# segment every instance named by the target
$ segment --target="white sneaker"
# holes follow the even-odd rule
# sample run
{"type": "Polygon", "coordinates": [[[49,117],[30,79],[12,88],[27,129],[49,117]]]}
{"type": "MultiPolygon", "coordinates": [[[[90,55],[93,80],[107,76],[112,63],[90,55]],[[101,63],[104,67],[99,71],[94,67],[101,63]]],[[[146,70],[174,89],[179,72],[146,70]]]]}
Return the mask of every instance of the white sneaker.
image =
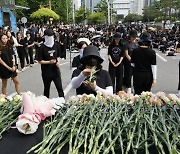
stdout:
{"type": "Polygon", "coordinates": [[[20,72],[17,68],[16,73],[20,73],[20,72]]]}
{"type": "Polygon", "coordinates": [[[127,94],[131,94],[131,88],[127,88],[127,94]]]}

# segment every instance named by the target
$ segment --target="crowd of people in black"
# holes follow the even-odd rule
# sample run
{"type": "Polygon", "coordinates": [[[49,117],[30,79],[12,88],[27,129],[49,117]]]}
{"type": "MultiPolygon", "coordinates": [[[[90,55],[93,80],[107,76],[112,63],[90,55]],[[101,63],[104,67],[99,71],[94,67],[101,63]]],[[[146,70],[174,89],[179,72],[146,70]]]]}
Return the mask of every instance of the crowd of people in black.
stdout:
{"type": "MultiPolygon", "coordinates": [[[[2,94],[6,95],[7,78],[12,77],[17,91],[20,95],[20,88],[17,76],[18,71],[24,71],[25,67],[32,67],[34,63],[38,62],[41,64],[42,76],[44,87],[44,95],[49,97],[50,81],[54,81],[55,84],[60,97],[64,97],[61,80],[56,80],[60,77],[60,72],[56,70],[59,65],[59,58],[66,59],[66,54],[67,50],[73,50],[75,49],[79,51],[79,55],[74,58],[72,64],[73,70],[78,73],[73,73],[72,80],[80,80],[79,85],[74,85],[75,89],[83,84],[87,85],[86,79],[89,74],[87,69],[91,69],[95,67],[101,69],[101,57],[97,53],[102,48],[108,48],[108,56],[109,64],[108,73],[111,79],[106,86],[101,87],[97,82],[93,88],[95,90],[102,88],[110,94],[111,94],[111,85],[113,88],[113,93],[117,93],[125,87],[128,93],[132,93],[132,85],[131,81],[133,75],[133,84],[135,93],[139,94],[143,91],[150,91],[152,86],[156,83],[157,74],[156,61],[156,55],[153,48],[157,48],[160,51],[168,56],[173,56],[180,52],[180,43],[179,28],[176,24],[170,29],[157,28],[157,29],[150,27],[144,24],[130,25],[94,25],[84,26],[80,25],[72,26],[63,24],[63,23],[55,25],[40,25],[33,23],[28,28],[20,27],[16,28],[18,29],[17,35],[13,33],[11,28],[4,29],[0,26],[0,76],[3,82],[2,86],[3,88],[2,94]],[[88,64],[83,61],[85,53],[84,51],[91,51],[93,52],[86,57],[88,64]],[[6,76],[4,69],[10,73],[6,76]],[[8,63],[8,59],[12,59],[12,62],[8,63]],[[54,70],[56,72],[49,73],[47,72],[54,70]],[[53,76],[48,76],[47,74],[51,74],[53,76]],[[4,41],[5,38],[8,41],[4,41]]],[[[81,93],[83,93],[83,89],[80,89],[81,93]]],[[[108,75],[105,76],[109,79],[108,75]]]]}

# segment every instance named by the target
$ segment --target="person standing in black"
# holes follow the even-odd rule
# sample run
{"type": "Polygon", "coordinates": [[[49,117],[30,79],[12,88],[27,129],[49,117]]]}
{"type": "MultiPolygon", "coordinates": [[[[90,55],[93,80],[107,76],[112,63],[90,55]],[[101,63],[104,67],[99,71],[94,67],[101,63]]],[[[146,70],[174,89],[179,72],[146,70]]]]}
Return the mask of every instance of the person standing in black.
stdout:
{"type": "Polygon", "coordinates": [[[29,64],[29,57],[30,59],[30,64],[31,68],[33,64],[34,64],[33,53],[34,40],[31,36],[29,31],[26,32],[26,37],[24,38],[26,49],[26,61],[28,66],[29,64]]]}
{"type": "Polygon", "coordinates": [[[64,93],[63,91],[61,78],[60,71],[59,67],[60,67],[59,57],[60,53],[59,49],[55,43],[54,38],[54,33],[52,29],[48,29],[44,31],[45,39],[44,45],[43,43],[41,46],[38,55],[38,60],[41,65],[42,76],[44,87],[44,97],[45,95],[48,99],[49,98],[50,92],[50,86],[52,81],[53,81],[56,87],[58,94],[59,97],[64,97],[64,93]]]}
{"type": "Polygon", "coordinates": [[[117,93],[122,90],[123,73],[123,67],[122,62],[124,55],[124,49],[125,49],[123,45],[121,43],[121,33],[117,32],[114,34],[113,41],[109,46],[108,49],[109,68],[109,73],[111,77],[113,85],[114,91],[116,93],[117,93]]]}
{"type": "Polygon", "coordinates": [[[61,55],[59,56],[63,59],[66,59],[66,50],[67,44],[66,46],[67,40],[67,36],[64,30],[61,30],[60,39],[59,37],[60,45],[61,55]]]}
{"type": "Polygon", "coordinates": [[[39,32],[36,32],[35,35],[34,39],[35,51],[35,55],[34,60],[37,60],[38,58],[38,53],[40,49],[40,47],[43,43],[43,38],[41,37],[39,32]]]}
{"type": "Polygon", "coordinates": [[[13,48],[9,41],[8,42],[8,38],[6,34],[3,34],[0,38],[0,77],[2,80],[2,94],[6,96],[7,94],[7,87],[8,79],[11,77],[14,83],[17,94],[21,94],[20,90],[20,86],[18,78],[16,71],[15,57],[14,54],[13,48]]]}
{"type": "Polygon", "coordinates": [[[123,60],[124,67],[124,71],[123,84],[127,89],[127,93],[131,93],[131,88],[132,84],[131,86],[132,72],[132,68],[131,64],[130,60],[131,62],[131,57],[133,50],[137,48],[138,46],[138,44],[136,40],[137,36],[137,31],[135,30],[131,30],[129,33],[129,40],[128,40],[126,44],[125,42],[125,56],[123,60]]]}
{"type": "Polygon", "coordinates": [[[156,83],[157,74],[156,55],[155,51],[151,49],[151,45],[152,39],[151,41],[151,36],[148,32],[144,32],[141,36],[139,42],[138,42],[140,46],[132,52],[131,60],[131,64],[133,67],[133,82],[135,93],[139,95],[140,94],[144,91],[151,91],[151,87],[155,85],[156,83]]]}
{"type": "Polygon", "coordinates": [[[16,47],[17,49],[18,56],[20,60],[21,70],[24,71],[25,63],[25,51],[26,53],[25,48],[25,43],[23,37],[22,39],[22,35],[19,31],[17,34],[17,38],[18,46],[16,47]]]}

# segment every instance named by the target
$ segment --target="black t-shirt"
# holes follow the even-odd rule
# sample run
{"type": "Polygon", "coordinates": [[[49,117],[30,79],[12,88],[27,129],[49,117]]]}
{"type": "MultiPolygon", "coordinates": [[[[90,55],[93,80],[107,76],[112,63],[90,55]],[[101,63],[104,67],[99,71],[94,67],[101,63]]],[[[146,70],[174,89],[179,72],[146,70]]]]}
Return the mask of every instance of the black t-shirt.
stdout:
{"type": "Polygon", "coordinates": [[[140,47],[136,49],[132,52],[131,60],[132,61],[130,62],[135,64],[134,72],[152,72],[151,65],[156,65],[156,55],[155,51],[149,48],[144,48],[140,47]]]}
{"type": "Polygon", "coordinates": [[[82,64],[80,62],[80,55],[77,56],[73,58],[72,67],[77,67],[77,68],[81,67],[82,64]]]}
{"type": "MultiPolygon", "coordinates": [[[[43,44],[40,48],[40,51],[38,53],[38,61],[43,61],[41,60],[47,61],[51,61],[49,60],[55,59],[56,59],[56,61],[59,56],[60,51],[57,45],[58,44],[54,44],[54,46],[52,48],[48,47],[43,44]]],[[[42,76],[47,77],[51,77],[55,76],[60,75],[60,71],[58,67],[57,68],[56,64],[41,64],[42,76]]]]}
{"type": "MultiPolygon", "coordinates": [[[[34,37],[34,42],[40,43],[41,42],[45,40],[41,37],[34,37]]],[[[41,46],[39,45],[35,45],[36,48],[39,48],[41,46]]]]}
{"type": "Polygon", "coordinates": [[[112,59],[112,60],[115,64],[119,62],[121,57],[124,57],[124,50],[125,50],[124,46],[118,45],[110,45],[108,49],[108,55],[110,55],[112,59]]]}
{"type": "Polygon", "coordinates": [[[134,49],[138,48],[138,43],[137,42],[133,42],[127,41],[129,42],[125,43],[125,50],[128,50],[128,55],[131,56],[134,49]]]}
{"type": "MultiPolygon", "coordinates": [[[[97,86],[101,88],[106,89],[106,87],[111,86],[112,86],[112,82],[109,74],[106,70],[101,70],[97,73],[96,78],[96,82],[97,86]]],[[[90,89],[82,83],[80,87],[76,89],[76,91],[77,95],[81,94],[81,95],[85,93],[86,94],[92,94],[96,95],[97,94],[96,91],[95,91],[91,89],[90,89]]],[[[81,72],[81,70],[77,69],[73,71],[72,78],[78,76],[81,72]]],[[[86,81],[88,79],[87,77],[86,81]]]]}
{"type": "MultiPolygon", "coordinates": [[[[13,60],[12,62],[13,58],[14,52],[12,48],[8,48],[7,45],[5,48],[4,46],[1,50],[1,52],[0,56],[3,61],[10,67],[14,66],[13,65],[13,60]]],[[[6,67],[1,64],[0,65],[0,77],[4,79],[7,79],[13,76],[17,76],[16,75],[15,73],[14,75],[12,74],[16,72],[9,71],[6,67]]]]}
{"type": "MultiPolygon", "coordinates": [[[[28,41],[26,36],[24,39],[25,43],[26,46],[30,45],[34,43],[34,40],[31,36],[29,40],[28,41]]],[[[32,48],[32,47],[33,46],[29,47],[32,48]]]]}
{"type": "Polygon", "coordinates": [[[19,41],[17,38],[17,40],[20,45],[24,45],[22,46],[18,46],[16,47],[18,51],[23,52],[24,52],[25,47],[25,43],[24,39],[20,39],[19,41]]]}

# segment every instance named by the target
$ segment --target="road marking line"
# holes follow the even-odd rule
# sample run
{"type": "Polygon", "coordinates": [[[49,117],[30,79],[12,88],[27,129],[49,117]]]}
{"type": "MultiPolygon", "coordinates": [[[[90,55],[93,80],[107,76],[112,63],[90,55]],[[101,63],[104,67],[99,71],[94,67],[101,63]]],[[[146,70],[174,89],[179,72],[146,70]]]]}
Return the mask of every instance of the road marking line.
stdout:
{"type": "Polygon", "coordinates": [[[65,97],[71,89],[72,87],[71,83],[65,88],[64,93],[65,97]]]}
{"type": "Polygon", "coordinates": [[[159,58],[165,62],[167,62],[167,60],[157,53],[156,54],[159,58]]]}

